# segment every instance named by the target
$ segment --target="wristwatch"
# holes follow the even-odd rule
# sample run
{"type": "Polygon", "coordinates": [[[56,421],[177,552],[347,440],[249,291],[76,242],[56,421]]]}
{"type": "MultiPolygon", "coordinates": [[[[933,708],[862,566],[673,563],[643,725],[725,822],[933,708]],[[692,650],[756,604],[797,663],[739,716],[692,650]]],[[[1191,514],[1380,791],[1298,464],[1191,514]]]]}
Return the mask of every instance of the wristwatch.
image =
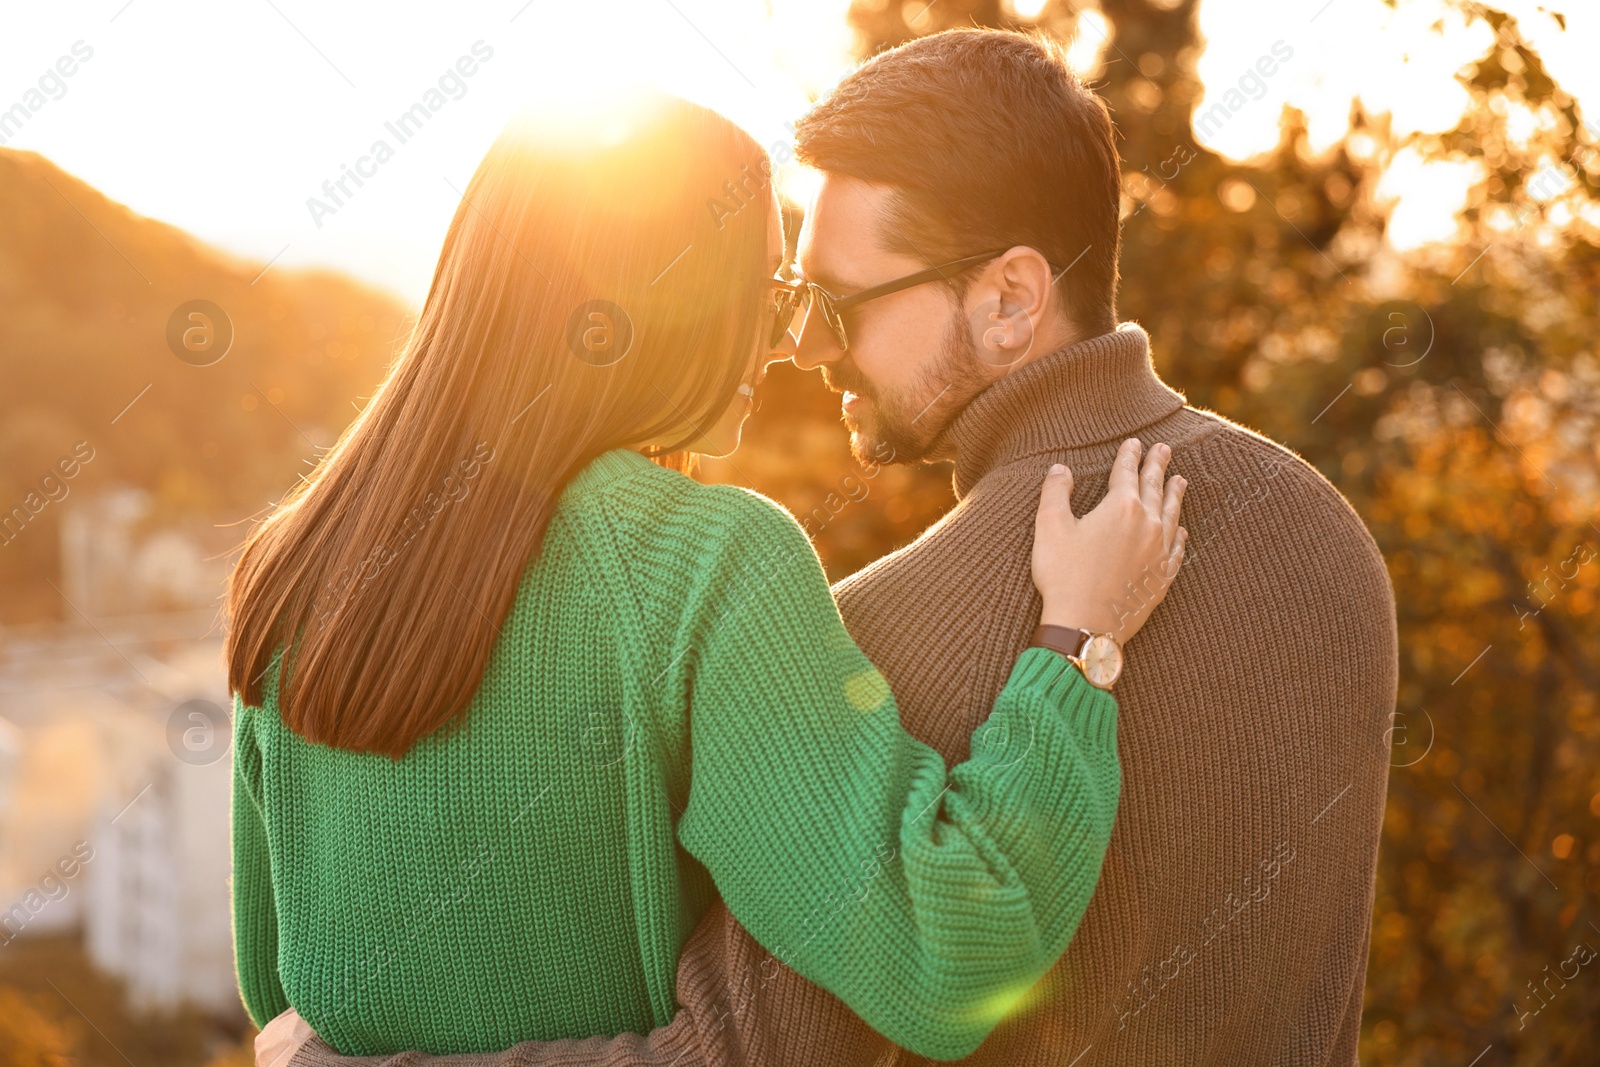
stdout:
{"type": "Polygon", "coordinates": [[[1039,625],[1034,632],[1031,645],[1052,650],[1064,656],[1077,667],[1091,684],[1104,690],[1110,690],[1120,676],[1124,663],[1122,648],[1109,633],[1095,633],[1085,630],[1054,625],[1039,625]]]}

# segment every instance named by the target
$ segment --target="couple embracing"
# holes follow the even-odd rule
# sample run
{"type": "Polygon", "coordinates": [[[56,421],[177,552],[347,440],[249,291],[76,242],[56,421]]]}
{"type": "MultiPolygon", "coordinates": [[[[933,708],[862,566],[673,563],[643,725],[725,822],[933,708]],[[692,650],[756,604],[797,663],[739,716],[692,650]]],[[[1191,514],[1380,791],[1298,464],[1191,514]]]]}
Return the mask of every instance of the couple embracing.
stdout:
{"type": "Polygon", "coordinates": [[[720,116],[677,99],[654,98],[579,143],[514,123],[487,153],[456,212],[416,329],[378,393],[315,472],[252,534],[230,583],[227,658],[235,701],[233,891],[239,985],[271,1067],[780,1064],[1355,1064],[1397,667],[1393,599],[1381,558],[1359,519],[1319,473],[1276,444],[1186,402],[1156,375],[1145,331],[1115,318],[1121,181],[1108,111],[1041,38],[977,29],[925,37],[873,58],[795,125],[798,158],[822,174],[790,261],[770,185],[734,212],[705,211],[734,175],[771,172],[760,146],[720,116]],[[687,478],[693,455],[731,454],[770,362],[817,369],[837,392],[856,456],[952,464],[957,505],[921,537],[830,588],[804,531],[779,505],[749,491],[687,478]],[[475,456],[475,478],[359,583],[348,580],[444,477],[475,456]],[[616,330],[603,353],[577,342],[589,320],[616,330]]]}

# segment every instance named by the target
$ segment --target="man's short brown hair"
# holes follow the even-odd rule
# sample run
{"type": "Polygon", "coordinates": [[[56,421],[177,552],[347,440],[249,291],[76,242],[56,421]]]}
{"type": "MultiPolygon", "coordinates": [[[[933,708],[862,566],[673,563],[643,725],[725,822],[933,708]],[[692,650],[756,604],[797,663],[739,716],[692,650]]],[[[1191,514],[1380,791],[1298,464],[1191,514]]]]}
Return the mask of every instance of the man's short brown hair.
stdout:
{"type": "Polygon", "coordinates": [[[1019,244],[1039,250],[1062,275],[1057,284],[1072,323],[1090,336],[1114,329],[1119,237],[1120,175],[1112,125],[1104,103],[1071,72],[1060,44],[1042,36],[987,29],[956,29],[917,39],[873,57],[842,80],[795,128],[798,159],[818,169],[897,189],[883,232],[891,250],[936,263],[1019,244]]]}

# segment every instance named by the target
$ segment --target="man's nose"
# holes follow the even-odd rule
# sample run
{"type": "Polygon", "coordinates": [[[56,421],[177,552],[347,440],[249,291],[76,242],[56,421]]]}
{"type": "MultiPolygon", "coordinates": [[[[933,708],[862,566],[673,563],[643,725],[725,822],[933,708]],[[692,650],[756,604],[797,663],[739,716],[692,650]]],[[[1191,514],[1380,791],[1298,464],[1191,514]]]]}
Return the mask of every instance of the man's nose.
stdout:
{"type": "Polygon", "coordinates": [[[791,357],[796,366],[804,370],[813,370],[823,364],[839,361],[844,355],[831,328],[824,321],[816,301],[812,301],[804,319],[792,333],[793,349],[791,357]]]}

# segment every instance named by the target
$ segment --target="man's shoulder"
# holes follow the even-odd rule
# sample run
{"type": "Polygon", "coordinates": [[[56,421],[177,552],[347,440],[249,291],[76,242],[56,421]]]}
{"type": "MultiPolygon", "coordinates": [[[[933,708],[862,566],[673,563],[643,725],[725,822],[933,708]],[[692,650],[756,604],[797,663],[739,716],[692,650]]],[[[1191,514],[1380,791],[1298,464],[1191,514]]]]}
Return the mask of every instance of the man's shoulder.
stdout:
{"type": "Polygon", "coordinates": [[[1185,568],[1189,582],[1231,590],[1240,607],[1265,608],[1275,627],[1292,618],[1308,633],[1327,623],[1353,636],[1358,632],[1380,645],[1392,645],[1394,638],[1394,595],[1386,564],[1372,534],[1349,501],[1317,468],[1287,447],[1215,413],[1195,409],[1194,416],[1203,422],[1204,436],[1175,457],[1174,467],[1190,479],[1182,520],[1190,532],[1185,568]]]}
{"type": "Polygon", "coordinates": [[[1288,447],[1210,410],[1191,408],[1187,410],[1200,428],[1191,446],[1182,452],[1183,466],[1194,466],[1191,484],[1199,477],[1207,500],[1220,494],[1220,500],[1211,500],[1211,507],[1224,506],[1242,515],[1255,509],[1257,521],[1293,522],[1306,535],[1336,535],[1349,540],[1350,546],[1381,566],[1381,556],[1368,528],[1348,500],[1319,469],[1288,447]]]}

